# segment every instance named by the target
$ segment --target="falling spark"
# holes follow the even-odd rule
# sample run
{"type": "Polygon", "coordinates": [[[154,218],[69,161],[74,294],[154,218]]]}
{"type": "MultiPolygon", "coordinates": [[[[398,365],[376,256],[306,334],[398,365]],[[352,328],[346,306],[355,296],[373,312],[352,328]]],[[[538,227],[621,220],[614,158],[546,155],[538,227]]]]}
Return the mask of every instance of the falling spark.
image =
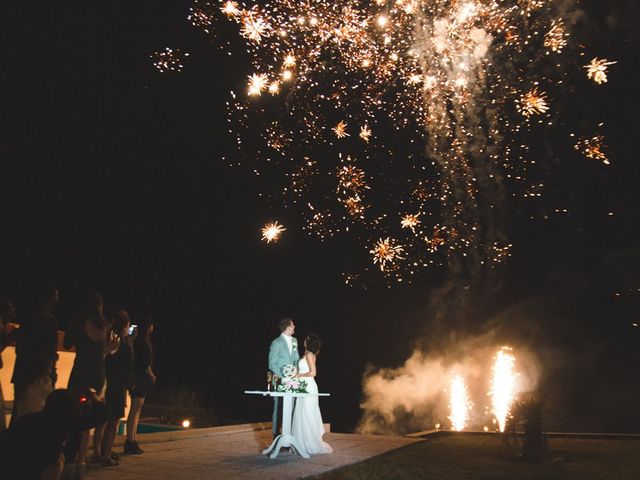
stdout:
{"type": "Polygon", "coordinates": [[[179,49],[173,49],[166,47],[164,51],[155,52],[150,56],[153,60],[153,64],[161,73],[174,72],[179,72],[184,68],[182,63],[184,58],[189,56],[189,53],[184,53],[179,49]]]}
{"type": "Polygon", "coordinates": [[[207,0],[194,0],[193,7],[190,8],[190,12],[187,18],[190,23],[195,27],[200,28],[206,33],[212,33],[211,25],[212,25],[216,18],[216,8],[207,0]]]}
{"type": "Polygon", "coordinates": [[[574,146],[575,150],[579,151],[588,158],[599,161],[608,166],[610,162],[603,150],[605,148],[604,137],[601,135],[597,135],[591,138],[579,140],[574,146]]]}
{"type": "Polygon", "coordinates": [[[272,222],[265,225],[261,230],[262,236],[262,240],[267,242],[265,243],[278,242],[280,235],[287,229],[281,225],[277,222],[272,222]]]}
{"type": "Polygon", "coordinates": [[[498,264],[503,262],[507,258],[511,256],[511,250],[513,244],[501,245],[496,242],[492,247],[493,255],[489,258],[494,264],[498,264]]]}
{"type": "Polygon", "coordinates": [[[373,257],[373,263],[378,264],[381,271],[384,271],[387,264],[403,258],[402,256],[403,248],[399,245],[395,244],[394,240],[393,240],[388,237],[385,239],[379,239],[374,246],[374,248],[369,252],[373,257]]]}
{"type": "Polygon", "coordinates": [[[504,347],[497,352],[492,370],[493,374],[491,385],[490,394],[492,402],[492,411],[498,423],[500,432],[504,432],[507,420],[510,414],[511,406],[515,399],[517,374],[514,371],[515,359],[510,348],[504,347]]]}
{"type": "Polygon", "coordinates": [[[368,188],[365,179],[365,172],[361,169],[352,165],[347,165],[340,168],[338,172],[339,184],[339,188],[342,188],[353,191],[361,191],[368,188]]]}
{"type": "Polygon", "coordinates": [[[362,219],[367,206],[363,202],[362,195],[371,188],[367,185],[365,171],[355,165],[355,160],[350,156],[346,156],[346,159],[341,158],[343,165],[338,168],[337,175],[338,182],[336,192],[338,196],[338,200],[343,203],[348,214],[351,218],[358,219],[362,219]]]}
{"type": "Polygon", "coordinates": [[[566,46],[567,42],[567,37],[568,35],[563,20],[554,20],[549,31],[545,35],[544,46],[554,52],[559,53],[566,46]]]}
{"type": "Polygon", "coordinates": [[[444,236],[445,231],[444,227],[435,226],[431,237],[425,237],[424,239],[427,244],[428,252],[435,253],[438,249],[438,247],[444,245],[446,242],[444,236]]]}
{"type": "Polygon", "coordinates": [[[452,423],[452,430],[461,431],[465,428],[469,418],[470,402],[466,385],[463,378],[459,375],[455,374],[452,380],[450,388],[450,409],[451,413],[449,417],[452,423]]]}
{"type": "Polygon", "coordinates": [[[595,58],[590,61],[591,62],[583,67],[587,70],[587,78],[593,80],[595,83],[600,84],[606,83],[608,81],[607,74],[607,70],[608,66],[618,63],[614,61],[609,61],[606,59],[601,59],[595,58]]]}
{"type": "Polygon", "coordinates": [[[344,201],[345,208],[347,212],[351,217],[356,218],[361,218],[365,210],[365,207],[360,196],[356,193],[355,195],[347,197],[344,201]]]}

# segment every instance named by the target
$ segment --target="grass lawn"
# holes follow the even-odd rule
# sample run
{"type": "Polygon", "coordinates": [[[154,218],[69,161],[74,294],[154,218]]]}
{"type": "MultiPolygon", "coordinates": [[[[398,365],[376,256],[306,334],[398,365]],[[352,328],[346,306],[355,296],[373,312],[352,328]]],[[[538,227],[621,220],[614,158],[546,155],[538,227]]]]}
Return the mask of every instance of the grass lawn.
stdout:
{"type": "Polygon", "coordinates": [[[603,440],[555,438],[549,440],[550,459],[539,463],[528,463],[513,457],[498,435],[480,435],[476,436],[452,435],[432,437],[422,442],[349,466],[315,477],[319,480],[368,479],[402,480],[409,479],[450,479],[454,480],[473,479],[515,479],[574,480],[607,479],[640,480],[640,440],[603,440]],[[562,456],[563,462],[551,461],[562,456]]]}

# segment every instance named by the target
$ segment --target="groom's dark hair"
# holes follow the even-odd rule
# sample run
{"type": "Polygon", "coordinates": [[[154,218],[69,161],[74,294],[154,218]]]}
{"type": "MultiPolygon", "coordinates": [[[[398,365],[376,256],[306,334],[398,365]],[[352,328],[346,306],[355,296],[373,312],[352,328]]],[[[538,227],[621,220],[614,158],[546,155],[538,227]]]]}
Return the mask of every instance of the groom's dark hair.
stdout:
{"type": "Polygon", "coordinates": [[[283,331],[292,323],[292,319],[290,318],[284,317],[286,318],[283,318],[279,321],[278,326],[281,332],[285,332],[283,331]]]}

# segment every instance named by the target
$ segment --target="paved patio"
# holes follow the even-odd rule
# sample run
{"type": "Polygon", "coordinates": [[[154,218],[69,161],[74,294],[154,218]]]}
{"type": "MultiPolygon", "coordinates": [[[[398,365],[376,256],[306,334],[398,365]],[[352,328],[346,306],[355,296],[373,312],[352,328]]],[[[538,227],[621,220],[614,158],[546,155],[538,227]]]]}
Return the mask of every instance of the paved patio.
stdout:
{"type": "MultiPolygon", "coordinates": [[[[326,434],[324,438],[334,449],[334,454],[313,456],[306,460],[292,453],[281,454],[273,461],[260,452],[271,443],[271,433],[269,424],[250,424],[236,426],[150,434],[139,436],[139,443],[145,451],[144,455],[122,457],[120,467],[97,467],[88,471],[86,480],[183,479],[253,479],[257,478],[285,480],[313,476],[332,469],[357,462],[422,440],[413,438],[331,433],[326,434]]],[[[121,447],[117,447],[116,451],[121,452],[121,447]]]]}

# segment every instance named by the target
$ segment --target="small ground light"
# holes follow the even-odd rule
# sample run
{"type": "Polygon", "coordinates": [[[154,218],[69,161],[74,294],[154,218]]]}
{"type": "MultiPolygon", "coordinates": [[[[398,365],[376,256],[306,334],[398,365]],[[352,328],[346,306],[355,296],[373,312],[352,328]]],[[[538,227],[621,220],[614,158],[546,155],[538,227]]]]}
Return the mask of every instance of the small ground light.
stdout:
{"type": "Polygon", "coordinates": [[[489,431],[489,427],[488,426],[484,426],[483,429],[486,433],[487,432],[489,431]]]}
{"type": "Polygon", "coordinates": [[[182,427],[187,428],[189,428],[191,425],[191,421],[188,419],[186,419],[182,421],[182,427]]]}
{"type": "Polygon", "coordinates": [[[435,429],[440,429],[440,424],[438,423],[436,424],[435,425],[435,429]]]}

